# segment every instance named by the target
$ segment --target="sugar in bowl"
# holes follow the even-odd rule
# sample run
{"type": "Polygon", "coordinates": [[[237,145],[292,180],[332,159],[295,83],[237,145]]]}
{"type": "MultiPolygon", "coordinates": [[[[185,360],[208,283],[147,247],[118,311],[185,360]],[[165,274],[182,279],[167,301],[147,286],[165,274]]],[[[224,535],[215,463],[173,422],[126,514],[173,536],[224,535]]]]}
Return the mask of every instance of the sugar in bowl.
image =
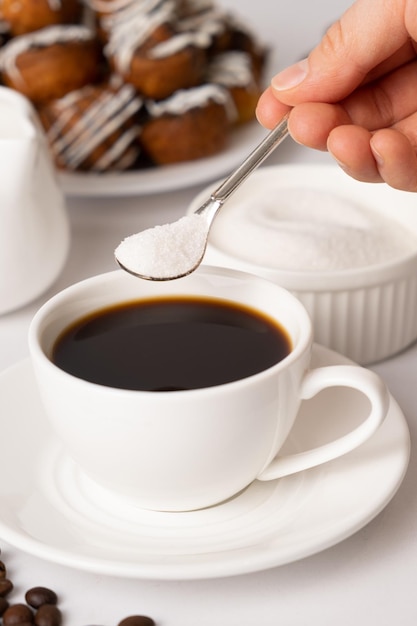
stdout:
{"type": "MultiPolygon", "coordinates": [[[[289,290],[303,303],[313,321],[315,341],[365,365],[391,356],[410,345],[417,337],[417,200],[415,194],[399,191],[384,185],[366,184],[352,179],[334,165],[293,164],[282,166],[266,166],[255,172],[225,205],[213,224],[204,263],[230,267],[262,276],[289,290]]],[[[191,203],[188,211],[192,213],[208,193],[204,189],[191,203]]]]}

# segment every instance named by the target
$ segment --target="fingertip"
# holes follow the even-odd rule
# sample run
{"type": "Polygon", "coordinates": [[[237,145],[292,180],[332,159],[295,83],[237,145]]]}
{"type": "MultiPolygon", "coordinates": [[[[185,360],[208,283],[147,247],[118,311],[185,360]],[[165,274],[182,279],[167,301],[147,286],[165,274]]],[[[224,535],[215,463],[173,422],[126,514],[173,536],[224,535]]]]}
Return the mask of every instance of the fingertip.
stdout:
{"type": "Polygon", "coordinates": [[[304,103],[296,106],[292,110],[289,127],[291,135],[296,142],[315,149],[326,150],[329,133],[337,126],[346,121],[346,114],[340,106],[323,103],[304,103]]]}
{"type": "Polygon", "coordinates": [[[370,141],[370,147],[381,177],[387,184],[396,189],[413,192],[417,192],[417,156],[414,147],[406,136],[397,130],[393,129],[382,129],[374,133],[370,141]]]}
{"type": "Polygon", "coordinates": [[[261,125],[268,129],[272,129],[288,110],[288,107],[275,98],[271,88],[269,86],[259,98],[255,113],[257,119],[261,125]]]}
{"type": "Polygon", "coordinates": [[[327,149],[331,155],[345,172],[357,180],[365,182],[381,182],[382,179],[375,162],[370,146],[371,133],[366,129],[350,124],[335,127],[330,133],[327,142],[327,149]]]}

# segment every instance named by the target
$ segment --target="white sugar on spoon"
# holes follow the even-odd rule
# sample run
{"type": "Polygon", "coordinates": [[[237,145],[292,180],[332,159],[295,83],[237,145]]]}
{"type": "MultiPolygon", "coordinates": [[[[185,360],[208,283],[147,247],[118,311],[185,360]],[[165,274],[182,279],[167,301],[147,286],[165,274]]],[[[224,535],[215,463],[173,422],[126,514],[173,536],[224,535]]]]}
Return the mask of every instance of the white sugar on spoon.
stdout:
{"type": "Polygon", "coordinates": [[[115,252],[118,263],[124,269],[137,275],[155,280],[166,280],[173,276],[182,276],[188,274],[192,268],[199,264],[202,254],[202,249],[204,255],[207,235],[207,226],[205,218],[195,213],[184,217],[172,223],[155,227],[130,236],[123,240],[115,252]]]}
{"type": "Polygon", "coordinates": [[[213,221],[222,205],[244,181],[288,135],[288,114],[278,124],[240,165],[195,213],[184,217],[175,222],[151,228],[125,238],[115,250],[115,258],[122,269],[136,276],[150,280],[170,280],[182,277],[194,271],[200,264],[205,253],[209,232],[213,221]]]}

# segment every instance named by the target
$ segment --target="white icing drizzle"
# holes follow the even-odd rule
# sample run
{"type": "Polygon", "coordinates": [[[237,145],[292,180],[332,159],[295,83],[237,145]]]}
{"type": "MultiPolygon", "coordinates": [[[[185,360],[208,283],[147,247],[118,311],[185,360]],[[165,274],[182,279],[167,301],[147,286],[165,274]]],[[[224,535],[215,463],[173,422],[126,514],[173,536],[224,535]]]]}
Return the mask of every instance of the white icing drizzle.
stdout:
{"type": "Polygon", "coordinates": [[[93,171],[105,171],[112,167],[113,169],[124,170],[131,166],[136,160],[139,154],[139,147],[130,146],[135,140],[140,132],[140,126],[133,126],[133,127],[125,131],[120,137],[97,161],[92,168],[93,171]]]}
{"type": "Polygon", "coordinates": [[[201,107],[212,101],[225,106],[228,116],[232,121],[236,116],[236,110],[228,91],[219,85],[209,84],[205,84],[194,88],[176,91],[172,96],[162,101],[146,101],[146,107],[152,117],[160,117],[164,115],[181,115],[194,108],[201,107]]]}
{"type": "Polygon", "coordinates": [[[130,0],[124,7],[117,11],[108,13],[101,18],[100,23],[104,30],[111,34],[114,29],[122,28],[126,29],[131,28],[139,28],[140,31],[147,29],[146,23],[150,20],[152,24],[155,19],[157,26],[160,22],[160,18],[171,22],[175,17],[175,0],[143,0],[143,2],[135,2],[135,0],[130,0]]]}
{"type": "MultiPolygon", "coordinates": [[[[59,117],[46,134],[54,155],[64,162],[67,168],[74,169],[101,143],[139,110],[143,104],[143,100],[137,96],[133,88],[129,85],[123,85],[117,92],[109,91],[102,93],[72,126],[66,133],[65,129],[73,117],[79,113],[70,108],[79,100],[88,96],[93,92],[93,88],[89,87],[72,92],[55,103],[59,111],[59,117]]],[[[124,131],[121,136],[94,165],[93,170],[107,170],[113,163],[117,163],[117,159],[123,156],[127,148],[135,139],[140,131],[139,127],[135,126],[124,131]]],[[[139,151],[139,146],[135,151],[131,150],[130,165],[137,158],[139,151]]]]}
{"type": "Polygon", "coordinates": [[[178,23],[178,28],[182,31],[198,31],[203,32],[212,37],[222,33],[225,31],[226,27],[227,13],[218,9],[215,8],[207,10],[186,17],[178,23]]]}
{"type": "Polygon", "coordinates": [[[90,40],[94,38],[94,32],[90,29],[81,25],[53,25],[24,35],[16,36],[0,49],[0,69],[11,77],[17,82],[23,83],[23,79],[16,65],[16,60],[19,55],[35,47],[44,47],[59,43],[90,40]]]}
{"type": "MultiPolygon", "coordinates": [[[[101,13],[113,13],[122,10],[130,5],[136,5],[141,12],[145,13],[149,12],[159,5],[163,4],[165,0],[84,0],[84,2],[94,10],[101,13]]],[[[179,14],[189,14],[208,10],[213,7],[213,2],[210,0],[191,0],[187,1],[181,0],[175,0],[176,9],[179,14]]]]}
{"type": "Polygon", "coordinates": [[[86,4],[92,8],[92,9],[101,13],[114,13],[122,10],[130,6],[134,5],[143,13],[149,12],[161,3],[162,0],[110,0],[106,2],[105,0],[85,0],[86,4]]]}
{"type": "MultiPolygon", "coordinates": [[[[156,28],[163,24],[172,24],[179,32],[167,40],[157,44],[146,52],[147,58],[160,59],[175,54],[189,46],[207,48],[210,44],[214,35],[224,30],[223,14],[216,10],[208,11],[203,15],[194,16],[177,21],[177,5],[175,1],[146,0],[142,2],[136,3],[132,2],[125,3],[122,9],[101,19],[102,27],[109,33],[109,40],[105,48],[106,55],[114,58],[116,66],[123,75],[128,71],[135,50],[145,43],[148,38],[156,28]]],[[[101,0],[90,0],[95,3],[101,0]]]]}
{"type": "Polygon", "coordinates": [[[205,11],[212,8],[214,3],[210,0],[187,0],[184,2],[185,6],[185,10],[188,14],[192,12],[195,13],[205,11]]]}
{"type": "Polygon", "coordinates": [[[143,44],[156,28],[172,19],[174,7],[174,3],[168,2],[161,7],[147,15],[145,15],[140,11],[140,7],[132,7],[131,14],[118,17],[116,21],[107,26],[110,30],[108,43],[105,47],[105,54],[114,57],[116,66],[121,73],[127,73],[133,54],[138,47],[143,44]]]}
{"type": "Polygon", "coordinates": [[[62,0],[48,0],[48,5],[51,10],[57,12],[55,11],[59,11],[62,7],[62,0]]]}
{"type": "MultiPolygon", "coordinates": [[[[49,6],[50,10],[55,12],[59,11],[62,7],[62,0],[47,0],[48,8],[49,6]]],[[[1,12],[1,6],[0,7],[0,14],[1,12]]]]}
{"type": "Polygon", "coordinates": [[[221,53],[213,57],[208,67],[207,74],[207,79],[211,82],[228,87],[240,86],[242,87],[253,86],[256,84],[254,78],[251,59],[248,53],[240,51],[232,51],[221,53]]]}
{"type": "MultiPolygon", "coordinates": [[[[165,0],[84,0],[84,2],[94,10],[103,14],[110,13],[114,13],[124,9],[131,5],[135,5],[143,13],[147,13],[153,10],[159,5],[164,4],[165,0]]],[[[179,16],[197,13],[211,9],[214,6],[212,0],[191,0],[187,1],[181,0],[175,0],[176,12],[179,16]]],[[[55,0],[49,0],[52,2],[55,0]]]]}
{"type": "Polygon", "coordinates": [[[107,2],[104,0],[85,0],[85,4],[95,11],[102,13],[109,13],[117,11],[122,9],[131,4],[132,0],[110,0],[107,2]]]}
{"type": "Polygon", "coordinates": [[[165,58],[178,52],[191,45],[200,48],[207,48],[211,42],[211,36],[203,31],[198,32],[192,32],[182,33],[175,35],[169,39],[155,46],[147,52],[150,58],[158,59],[165,58]]]}

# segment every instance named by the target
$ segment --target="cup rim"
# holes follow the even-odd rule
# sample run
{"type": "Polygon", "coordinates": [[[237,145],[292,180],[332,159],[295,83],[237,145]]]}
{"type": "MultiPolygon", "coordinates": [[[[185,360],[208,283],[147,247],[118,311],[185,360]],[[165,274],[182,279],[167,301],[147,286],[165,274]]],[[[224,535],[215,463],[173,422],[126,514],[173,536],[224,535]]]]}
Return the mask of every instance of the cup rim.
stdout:
{"type": "MultiPolygon", "coordinates": [[[[169,393],[163,392],[152,392],[152,394],[165,398],[167,402],[173,402],[175,397],[179,399],[185,394],[189,395],[204,394],[210,395],[221,387],[235,388],[255,384],[260,378],[273,375],[290,366],[293,362],[298,360],[311,349],[313,342],[313,332],[311,319],[302,303],[285,288],[257,275],[230,268],[216,266],[202,265],[193,273],[201,275],[221,275],[231,278],[241,278],[267,284],[277,293],[282,294],[297,312],[300,320],[300,336],[288,355],[278,362],[268,368],[244,378],[214,386],[195,389],[181,390],[169,393]]],[[[28,336],[29,353],[32,360],[39,363],[51,372],[68,377],[89,388],[99,388],[102,393],[128,395],[149,394],[150,391],[126,389],[101,385],[80,378],[62,370],[52,362],[41,343],[41,334],[47,329],[47,321],[57,321],[58,317],[54,312],[72,296],[81,290],[87,290],[91,285],[98,286],[103,285],[120,277],[130,281],[138,281],[139,279],[131,276],[124,271],[118,269],[84,279],[65,288],[51,297],[36,311],[29,325],[28,336]]],[[[74,313],[73,320],[79,319],[84,313],[74,313]]],[[[98,310],[104,306],[99,304],[97,307],[92,306],[91,311],[98,310]]],[[[72,321],[64,323],[63,328],[67,327],[72,321]]],[[[116,299],[114,303],[122,301],[124,299],[116,299]]],[[[133,299],[127,295],[126,300],[133,299]]]]}

